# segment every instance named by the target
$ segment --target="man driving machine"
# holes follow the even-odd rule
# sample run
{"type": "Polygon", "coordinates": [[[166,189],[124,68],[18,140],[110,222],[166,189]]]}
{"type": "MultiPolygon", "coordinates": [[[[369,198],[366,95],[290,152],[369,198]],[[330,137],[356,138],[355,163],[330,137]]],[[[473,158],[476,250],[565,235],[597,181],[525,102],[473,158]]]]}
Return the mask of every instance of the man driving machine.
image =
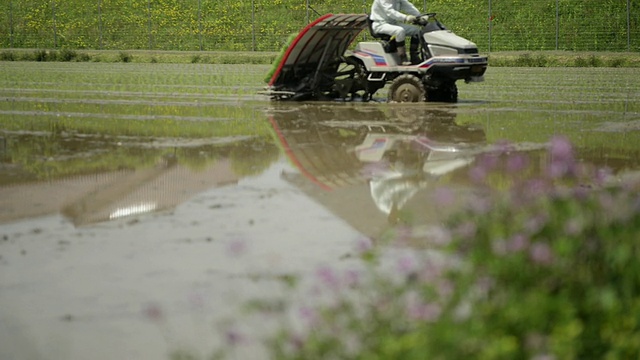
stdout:
{"type": "Polygon", "coordinates": [[[408,0],[374,0],[371,9],[370,19],[372,20],[372,29],[374,33],[390,35],[392,40],[396,42],[398,54],[403,65],[416,64],[420,62],[419,57],[419,28],[410,24],[414,24],[419,21],[420,11],[408,0]],[[405,46],[405,39],[408,35],[411,39],[410,44],[410,52],[411,62],[408,62],[405,46]]]}

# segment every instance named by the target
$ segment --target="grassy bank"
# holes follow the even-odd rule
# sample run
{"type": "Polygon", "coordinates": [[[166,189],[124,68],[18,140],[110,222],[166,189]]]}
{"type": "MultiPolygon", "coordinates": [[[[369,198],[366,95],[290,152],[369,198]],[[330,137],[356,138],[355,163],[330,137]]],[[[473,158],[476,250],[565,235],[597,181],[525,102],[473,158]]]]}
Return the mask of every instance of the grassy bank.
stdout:
{"type": "MultiPolygon", "coordinates": [[[[330,0],[307,2],[296,0],[256,0],[229,3],[209,0],[165,0],[161,1],[121,0],[87,1],[83,0],[49,1],[24,0],[20,1],[4,1],[0,8],[0,48],[104,49],[108,50],[135,49],[185,51],[277,51],[290,33],[296,32],[322,14],[335,13],[364,13],[370,11],[370,1],[357,1],[349,2],[330,0]]],[[[461,36],[477,43],[481,48],[496,51],[526,50],[613,51],[639,51],[638,8],[637,1],[590,0],[576,1],[539,1],[515,0],[506,2],[431,0],[412,1],[423,12],[436,12],[445,25],[461,36]]]]}
{"type": "Polygon", "coordinates": [[[211,52],[205,51],[162,51],[140,50],[76,50],[64,49],[60,50],[44,49],[5,49],[0,51],[0,61],[74,62],[100,62],[113,63],[117,62],[148,63],[172,63],[176,64],[185,63],[226,64],[270,64],[277,55],[277,52],[237,52],[215,51],[211,52]]]}
{"type": "MultiPolygon", "coordinates": [[[[165,51],[131,50],[124,51],[110,50],[80,50],[14,49],[0,50],[0,61],[34,61],[89,62],[180,63],[229,64],[271,64],[278,56],[278,52],[269,52],[177,51],[165,51]]],[[[579,52],[557,51],[519,51],[515,52],[490,52],[490,65],[496,67],[630,67],[635,68],[640,67],[640,53],[630,52],[579,52]]]]}
{"type": "Polygon", "coordinates": [[[640,53],[626,52],[619,53],[609,52],[580,52],[558,51],[537,51],[532,52],[524,51],[516,51],[514,52],[495,52],[490,54],[490,65],[497,67],[631,67],[635,68],[640,67],[640,53]]]}

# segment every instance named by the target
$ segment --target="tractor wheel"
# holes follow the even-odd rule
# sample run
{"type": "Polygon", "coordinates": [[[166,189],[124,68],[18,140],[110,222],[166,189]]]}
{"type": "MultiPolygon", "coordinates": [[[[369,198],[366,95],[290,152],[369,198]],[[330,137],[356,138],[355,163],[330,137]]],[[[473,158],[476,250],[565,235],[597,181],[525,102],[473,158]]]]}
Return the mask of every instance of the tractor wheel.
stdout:
{"type": "Polygon", "coordinates": [[[458,100],[458,92],[457,85],[453,82],[449,82],[444,84],[433,90],[428,91],[430,100],[437,101],[452,103],[456,103],[458,100]]]}
{"type": "Polygon", "coordinates": [[[361,97],[363,101],[368,101],[377,89],[371,90],[369,85],[368,76],[369,75],[364,65],[360,59],[352,56],[346,59],[344,63],[343,62],[335,75],[333,89],[339,98],[345,99],[350,98],[353,100],[357,97],[361,97]]]}
{"type": "Polygon", "coordinates": [[[388,93],[388,98],[389,102],[417,102],[426,101],[426,92],[422,81],[416,76],[409,74],[403,74],[394,79],[391,84],[388,93]]]}

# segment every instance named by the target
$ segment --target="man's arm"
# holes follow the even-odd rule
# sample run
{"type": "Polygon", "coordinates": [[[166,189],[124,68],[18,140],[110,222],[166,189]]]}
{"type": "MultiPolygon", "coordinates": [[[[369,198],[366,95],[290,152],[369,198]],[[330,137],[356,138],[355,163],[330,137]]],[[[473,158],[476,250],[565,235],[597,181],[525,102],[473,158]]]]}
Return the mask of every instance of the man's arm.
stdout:
{"type": "Polygon", "coordinates": [[[400,9],[407,14],[416,16],[416,17],[421,15],[421,13],[415,6],[415,5],[408,0],[399,0],[400,2],[400,9]]]}
{"type": "MultiPolygon", "coordinates": [[[[394,0],[375,0],[378,6],[374,6],[374,12],[380,11],[384,13],[384,14],[387,19],[391,19],[400,22],[405,22],[408,16],[399,11],[394,9],[393,6],[394,0]]],[[[401,4],[400,9],[405,8],[403,2],[407,2],[407,0],[400,0],[401,4]]],[[[378,20],[376,18],[372,17],[374,20],[378,20]]]]}

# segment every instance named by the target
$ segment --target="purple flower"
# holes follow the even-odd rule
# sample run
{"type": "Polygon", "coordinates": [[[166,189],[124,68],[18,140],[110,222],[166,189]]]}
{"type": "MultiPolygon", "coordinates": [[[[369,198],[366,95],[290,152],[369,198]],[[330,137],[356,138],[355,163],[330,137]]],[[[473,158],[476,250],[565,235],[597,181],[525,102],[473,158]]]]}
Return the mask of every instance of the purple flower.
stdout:
{"type": "Polygon", "coordinates": [[[553,160],[562,161],[562,162],[573,161],[573,148],[569,140],[563,136],[559,135],[553,137],[550,142],[550,154],[553,160]]]}
{"type": "Polygon", "coordinates": [[[547,169],[548,175],[552,178],[558,178],[575,173],[576,169],[576,165],[573,153],[573,149],[571,144],[566,137],[560,136],[556,136],[551,139],[549,153],[550,153],[551,161],[547,169]]]}
{"type": "Polygon", "coordinates": [[[318,318],[317,314],[314,310],[310,308],[305,306],[300,308],[299,311],[300,318],[304,321],[307,325],[312,326],[317,322],[318,318]]]}
{"type": "Polygon", "coordinates": [[[499,157],[493,154],[486,154],[479,157],[479,166],[483,168],[486,172],[496,169],[499,163],[499,157]]]}
{"type": "Polygon", "coordinates": [[[576,218],[572,218],[567,221],[564,226],[564,231],[569,235],[573,236],[578,235],[582,231],[583,227],[582,221],[581,220],[576,218]]]}
{"type": "Polygon", "coordinates": [[[550,178],[555,179],[560,178],[564,176],[569,174],[571,170],[570,166],[566,163],[561,161],[557,161],[553,160],[548,166],[547,169],[547,173],[550,178]]]}
{"type": "Polygon", "coordinates": [[[451,234],[449,230],[443,227],[437,226],[429,229],[426,235],[427,238],[430,243],[439,246],[444,246],[448,245],[451,241],[451,234]]]}
{"type": "Polygon", "coordinates": [[[469,171],[469,175],[472,181],[476,183],[483,183],[485,180],[487,176],[487,170],[478,164],[477,166],[472,167],[469,171]]]}
{"type": "Polygon", "coordinates": [[[414,320],[421,321],[435,321],[440,315],[442,311],[441,306],[435,303],[425,303],[421,297],[416,292],[412,292],[407,295],[406,302],[406,306],[405,310],[408,317],[414,320]]]}
{"type": "Polygon", "coordinates": [[[469,205],[472,211],[473,211],[477,214],[484,214],[488,213],[491,209],[492,205],[492,200],[488,197],[475,196],[474,198],[473,196],[469,202],[469,205]]]}
{"type": "Polygon", "coordinates": [[[407,275],[415,272],[417,264],[416,259],[411,255],[407,253],[408,254],[403,254],[398,260],[397,266],[400,273],[404,275],[407,275]]]}
{"type": "Polygon", "coordinates": [[[394,241],[399,244],[405,244],[409,241],[410,241],[413,234],[413,230],[412,227],[404,225],[400,225],[396,227],[396,235],[394,241]]]}
{"type": "Polygon", "coordinates": [[[548,244],[540,242],[535,242],[531,247],[529,253],[531,260],[535,263],[539,264],[546,265],[550,264],[553,260],[553,254],[551,249],[548,244]]]}
{"type": "Polygon", "coordinates": [[[510,240],[507,245],[507,250],[510,252],[519,252],[525,250],[529,245],[529,240],[525,235],[521,234],[515,234],[510,240]]]}
{"type": "Polygon", "coordinates": [[[350,287],[354,287],[359,285],[360,283],[360,274],[357,270],[351,269],[347,270],[346,270],[344,274],[345,284],[350,287]]]}
{"type": "Polygon", "coordinates": [[[573,191],[573,193],[574,199],[582,201],[587,200],[590,193],[590,188],[586,186],[577,186],[573,191]]]}
{"type": "Polygon", "coordinates": [[[433,303],[429,303],[425,304],[414,304],[408,309],[410,317],[416,320],[420,320],[430,322],[437,320],[440,315],[442,311],[440,305],[433,303]]]}
{"type": "Polygon", "coordinates": [[[364,237],[357,239],[357,241],[355,246],[358,254],[363,254],[371,250],[373,246],[372,240],[368,238],[364,237]]]}
{"type": "Polygon", "coordinates": [[[495,279],[492,278],[487,276],[482,276],[484,277],[479,278],[477,282],[476,283],[476,287],[480,294],[484,296],[488,295],[490,291],[494,289],[495,285],[495,279]]]}
{"type": "Polygon", "coordinates": [[[606,192],[599,194],[598,199],[598,201],[604,213],[609,213],[613,211],[616,206],[616,203],[614,198],[610,193],[606,192]]]}
{"type": "Polygon", "coordinates": [[[526,220],[524,227],[528,234],[535,234],[542,230],[547,223],[548,219],[548,215],[538,214],[526,220]]]}
{"type": "Polygon", "coordinates": [[[438,205],[444,206],[448,206],[452,205],[455,201],[455,195],[453,191],[449,188],[447,187],[440,187],[435,190],[435,200],[438,205]]]}
{"type": "Polygon", "coordinates": [[[502,153],[506,153],[510,151],[513,151],[514,148],[513,143],[509,142],[511,141],[505,140],[504,139],[496,142],[496,147],[498,151],[502,153]]]}
{"type": "Polygon", "coordinates": [[[545,195],[550,185],[545,181],[541,179],[534,179],[525,183],[523,186],[524,191],[522,195],[523,195],[524,199],[529,199],[533,200],[545,195]]]}
{"type": "Polygon", "coordinates": [[[305,339],[301,336],[297,334],[292,334],[289,339],[289,341],[294,348],[294,349],[299,350],[300,350],[304,347],[305,341],[305,339]]]}
{"type": "Polygon", "coordinates": [[[143,309],[143,313],[146,318],[152,321],[158,322],[163,320],[164,318],[164,314],[162,309],[158,304],[154,303],[151,303],[146,305],[143,309]]]}
{"type": "Polygon", "coordinates": [[[322,266],[317,270],[316,274],[320,280],[322,284],[329,288],[336,289],[339,287],[340,282],[334,270],[327,266],[322,266]]]}
{"type": "Polygon", "coordinates": [[[226,340],[229,345],[234,346],[239,344],[244,341],[244,336],[238,332],[234,330],[228,330],[225,335],[226,340]]]}
{"type": "Polygon", "coordinates": [[[445,269],[446,265],[440,264],[434,261],[428,261],[424,262],[424,266],[420,274],[420,279],[424,282],[430,283],[440,279],[445,269]]]}
{"type": "Polygon", "coordinates": [[[521,171],[528,167],[529,163],[529,158],[522,154],[513,154],[507,158],[506,167],[507,171],[511,173],[516,173],[521,171]]]}
{"type": "Polygon", "coordinates": [[[227,253],[232,256],[240,256],[247,252],[247,247],[245,241],[240,239],[235,239],[237,240],[230,241],[227,245],[227,253]]]}
{"type": "Polygon", "coordinates": [[[436,287],[437,292],[438,296],[442,299],[447,299],[451,297],[451,296],[454,292],[455,288],[454,284],[450,281],[446,280],[441,280],[443,281],[439,281],[436,287]]]}
{"type": "Polygon", "coordinates": [[[458,226],[455,230],[455,234],[463,238],[464,239],[473,239],[475,236],[477,231],[477,227],[475,223],[472,221],[468,221],[464,223],[459,225],[458,226]]]}

